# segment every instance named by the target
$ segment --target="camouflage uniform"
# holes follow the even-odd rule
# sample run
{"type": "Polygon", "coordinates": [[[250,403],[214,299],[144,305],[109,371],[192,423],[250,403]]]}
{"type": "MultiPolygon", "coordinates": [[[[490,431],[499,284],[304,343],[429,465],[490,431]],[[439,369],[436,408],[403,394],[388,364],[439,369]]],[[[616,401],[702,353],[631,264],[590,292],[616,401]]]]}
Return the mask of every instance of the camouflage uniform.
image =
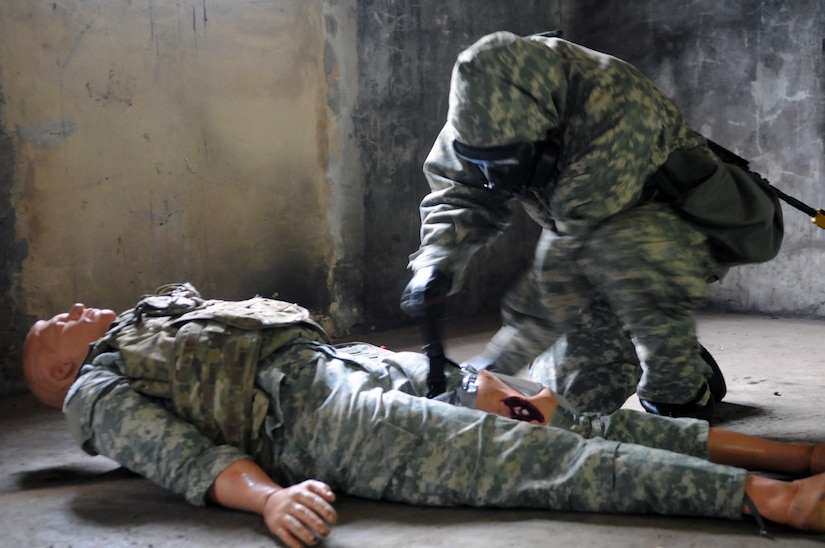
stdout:
{"type": "MultiPolygon", "coordinates": [[[[304,333],[260,360],[255,371],[255,389],[269,399],[266,414],[246,452],[219,440],[220,432],[208,435],[179,417],[162,386],[171,376],[156,369],[150,382],[126,374],[131,368],[120,351],[101,352],[82,369],[63,407],[75,438],[87,452],[106,456],[197,504],[203,504],[208,488],[225,468],[240,458],[251,457],[279,483],[288,485],[311,477],[327,482],[337,491],[368,498],[429,505],[459,505],[544,508],[555,510],[649,513],[740,518],[746,471],[707,462],[707,422],[688,420],[671,420],[625,411],[606,417],[553,414],[554,427],[537,426],[425,398],[428,361],[420,354],[391,352],[363,343],[338,349],[304,333]]],[[[459,380],[453,375],[448,382],[453,389],[459,380]]],[[[189,392],[194,407],[199,394],[189,392]]]]}
{"type": "Polygon", "coordinates": [[[721,278],[728,268],[714,257],[705,233],[676,213],[670,204],[658,200],[650,179],[675,151],[689,150],[715,167],[717,160],[702,137],[689,128],[672,102],[628,63],[557,38],[533,37],[521,38],[502,31],[481,39],[460,55],[453,70],[448,118],[423,166],[431,191],[421,202],[421,247],[410,258],[410,269],[433,266],[453,276],[452,292],[458,290],[470,255],[508,227],[513,203],[493,192],[478,187],[476,170],[453,151],[453,140],[477,147],[492,147],[522,142],[550,141],[560,148],[555,175],[544,188],[529,188],[519,199],[525,209],[543,228],[532,268],[515,283],[502,302],[503,325],[482,354],[500,371],[512,375],[556,343],[555,347],[533,365],[532,376],[583,409],[611,413],[634,391],[643,399],[677,404],[691,401],[711,371],[700,357],[693,314],[706,295],[706,283],[721,278]]]}

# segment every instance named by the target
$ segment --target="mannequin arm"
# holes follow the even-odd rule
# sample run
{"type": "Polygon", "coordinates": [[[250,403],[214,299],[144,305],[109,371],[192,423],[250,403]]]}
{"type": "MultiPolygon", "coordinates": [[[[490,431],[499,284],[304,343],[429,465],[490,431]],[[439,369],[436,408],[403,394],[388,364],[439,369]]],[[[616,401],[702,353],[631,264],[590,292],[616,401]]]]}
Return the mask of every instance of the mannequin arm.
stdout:
{"type": "Polygon", "coordinates": [[[337,514],[330,503],[334,501],[335,497],[329,486],[319,481],[307,480],[296,485],[284,488],[275,483],[257,464],[247,458],[235,462],[220,473],[207,493],[207,498],[211,501],[229,508],[261,514],[270,531],[290,547],[299,548],[305,545],[315,545],[318,536],[325,537],[330,533],[330,525],[337,521],[337,514]]]}

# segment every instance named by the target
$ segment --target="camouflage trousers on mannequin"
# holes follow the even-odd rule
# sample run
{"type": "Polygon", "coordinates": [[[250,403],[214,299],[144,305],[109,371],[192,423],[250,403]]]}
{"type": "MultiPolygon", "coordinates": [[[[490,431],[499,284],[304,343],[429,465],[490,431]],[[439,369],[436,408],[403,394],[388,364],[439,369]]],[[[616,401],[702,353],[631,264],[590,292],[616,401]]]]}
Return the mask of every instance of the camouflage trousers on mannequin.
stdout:
{"type": "Polygon", "coordinates": [[[417,354],[398,354],[382,359],[375,351],[345,350],[332,353],[319,346],[301,345],[291,349],[278,358],[296,364],[293,369],[279,365],[286,373],[281,389],[284,425],[274,442],[272,476],[286,484],[313,477],[327,482],[337,491],[368,498],[437,506],[458,505],[543,508],[551,510],[710,516],[740,518],[746,471],[707,462],[707,423],[690,420],[674,421],[625,410],[610,418],[558,416],[559,428],[537,426],[409,394],[425,392],[427,359],[417,354]]]}

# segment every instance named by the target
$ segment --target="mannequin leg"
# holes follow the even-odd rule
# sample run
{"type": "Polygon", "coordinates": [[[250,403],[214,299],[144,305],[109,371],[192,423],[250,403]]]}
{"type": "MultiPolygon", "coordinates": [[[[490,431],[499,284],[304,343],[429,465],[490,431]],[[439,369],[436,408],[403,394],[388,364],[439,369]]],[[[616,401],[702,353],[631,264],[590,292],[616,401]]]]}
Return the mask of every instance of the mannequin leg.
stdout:
{"type": "Polygon", "coordinates": [[[802,442],[793,443],[773,441],[711,427],[708,434],[708,448],[710,459],[714,463],[734,466],[750,470],[757,470],[774,472],[801,477],[825,472],[825,443],[816,445],[802,442]]]}

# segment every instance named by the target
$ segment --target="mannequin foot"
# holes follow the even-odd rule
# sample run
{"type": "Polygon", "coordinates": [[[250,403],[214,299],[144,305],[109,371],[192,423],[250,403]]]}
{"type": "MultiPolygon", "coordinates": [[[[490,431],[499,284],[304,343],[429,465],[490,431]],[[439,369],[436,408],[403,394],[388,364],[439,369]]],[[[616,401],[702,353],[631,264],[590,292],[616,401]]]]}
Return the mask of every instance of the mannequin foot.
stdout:
{"type": "Polygon", "coordinates": [[[788,508],[786,524],[802,530],[825,532],[825,473],[792,482],[797,489],[788,508]]]}

